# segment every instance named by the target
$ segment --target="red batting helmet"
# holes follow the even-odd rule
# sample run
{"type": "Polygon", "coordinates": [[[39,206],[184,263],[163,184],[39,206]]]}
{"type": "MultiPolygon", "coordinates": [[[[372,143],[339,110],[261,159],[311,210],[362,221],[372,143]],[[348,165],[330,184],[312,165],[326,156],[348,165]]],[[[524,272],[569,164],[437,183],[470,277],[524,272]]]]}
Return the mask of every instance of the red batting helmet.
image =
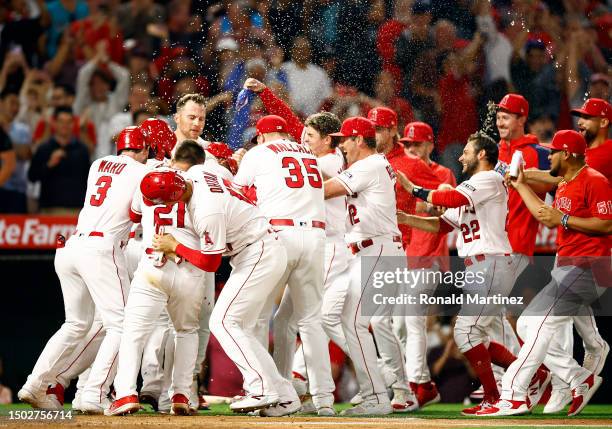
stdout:
{"type": "Polygon", "coordinates": [[[206,149],[209,153],[217,158],[226,159],[232,156],[233,152],[225,143],[221,142],[211,142],[206,149]]]}
{"type": "Polygon", "coordinates": [[[143,134],[139,128],[135,126],[128,126],[122,130],[119,134],[117,138],[116,146],[117,150],[118,155],[122,150],[127,149],[141,150],[147,145],[143,134]]]}
{"type": "Polygon", "coordinates": [[[165,157],[170,158],[173,149],[177,142],[177,137],[166,122],[160,119],[149,118],[140,125],[140,129],[150,147],[155,150],[157,159],[161,160],[165,157]]]}
{"type": "Polygon", "coordinates": [[[155,205],[175,202],[180,200],[187,187],[185,179],[180,175],[173,171],[164,170],[166,171],[153,171],[145,175],[140,184],[140,189],[147,204],[155,205]]]}

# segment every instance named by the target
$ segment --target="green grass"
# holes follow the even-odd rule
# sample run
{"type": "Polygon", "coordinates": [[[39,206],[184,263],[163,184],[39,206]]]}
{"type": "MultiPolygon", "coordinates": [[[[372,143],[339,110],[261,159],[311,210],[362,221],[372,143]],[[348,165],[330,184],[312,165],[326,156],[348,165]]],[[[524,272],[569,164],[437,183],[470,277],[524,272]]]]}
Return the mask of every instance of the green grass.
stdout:
{"type": "MultiPolygon", "coordinates": [[[[435,404],[423,410],[412,413],[402,414],[395,414],[385,417],[392,418],[399,418],[412,417],[430,419],[482,419],[477,417],[466,417],[461,415],[460,411],[465,407],[460,404],[435,404]]],[[[582,419],[610,419],[612,427],[612,404],[593,404],[587,406],[577,418],[582,419]]],[[[538,406],[531,415],[512,417],[526,420],[564,420],[569,424],[572,418],[568,418],[565,412],[549,415],[542,415],[542,406],[538,406]]],[[[200,411],[200,415],[214,415],[225,416],[236,415],[229,410],[228,405],[213,405],[210,411],[200,411]]],[[[0,405],[0,416],[7,416],[11,410],[26,410],[31,409],[29,405],[19,403],[8,405],[0,405]]],[[[336,410],[340,411],[351,406],[348,404],[336,404],[336,410]]],[[[146,410],[139,412],[143,414],[152,414],[152,410],[147,407],[146,410]]],[[[64,408],[71,409],[68,404],[64,408]]],[[[499,419],[507,419],[507,417],[499,417],[499,419]]],[[[509,429],[510,427],[504,426],[504,429],[509,429]]]]}

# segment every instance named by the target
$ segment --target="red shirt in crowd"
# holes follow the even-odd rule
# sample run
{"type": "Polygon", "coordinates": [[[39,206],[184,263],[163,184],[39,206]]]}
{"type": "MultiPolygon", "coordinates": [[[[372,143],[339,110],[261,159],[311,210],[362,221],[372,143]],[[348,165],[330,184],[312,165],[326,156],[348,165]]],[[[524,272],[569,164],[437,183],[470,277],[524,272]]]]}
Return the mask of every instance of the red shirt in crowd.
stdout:
{"type": "MultiPolygon", "coordinates": [[[[72,23],[70,30],[75,36],[82,32],[83,40],[84,44],[95,52],[97,43],[105,39],[108,43],[108,54],[112,61],[119,64],[123,64],[124,55],[123,42],[123,35],[119,32],[111,32],[111,26],[109,22],[102,23],[98,27],[91,18],[86,18],[72,23]]],[[[78,60],[84,60],[86,59],[83,47],[76,43],[75,50],[75,58],[78,60]]]]}
{"type": "MultiPolygon", "coordinates": [[[[386,158],[396,172],[401,170],[414,184],[430,189],[437,189],[441,182],[425,162],[419,158],[406,154],[402,145],[396,142],[391,151],[386,154],[386,158]]],[[[406,191],[401,185],[398,180],[396,184],[396,204],[398,209],[413,215],[416,211],[416,205],[417,199],[406,191]]],[[[411,228],[406,225],[399,225],[399,228],[402,233],[402,239],[403,247],[406,249],[411,239],[411,228]]]]}
{"type": "Polygon", "coordinates": [[[476,105],[468,77],[464,76],[456,78],[451,72],[440,80],[438,84],[438,89],[441,102],[441,114],[440,129],[438,137],[437,146],[438,152],[442,153],[447,145],[454,143],[463,143],[467,141],[468,137],[478,128],[478,117],[476,105]]]}
{"type": "MultiPolygon", "coordinates": [[[[41,119],[37,123],[33,133],[32,140],[36,142],[43,137],[47,123],[49,121],[51,129],[50,133],[52,135],[55,131],[54,125],[52,119],[41,119]]],[[[73,124],[72,137],[81,140],[81,133],[80,118],[74,114],[73,119],[73,124]]],[[[96,135],[95,128],[92,122],[88,121],[85,126],[86,128],[86,134],[90,141],[95,145],[96,143],[96,135]]]]}
{"type": "MultiPolygon", "coordinates": [[[[450,271],[449,251],[447,240],[447,232],[430,233],[415,228],[412,232],[412,236],[405,253],[410,257],[418,256],[421,258],[409,259],[409,264],[410,268],[429,268],[436,262],[441,271],[450,271]]],[[[429,167],[442,183],[448,184],[454,187],[457,186],[456,180],[451,170],[435,162],[430,162],[429,167]]],[[[425,213],[421,216],[428,216],[425,213]]]]}
{"type": "MultiPolygon", "coordinates": [[[[536,239],[539,228],[539,222],[531,214],[522,199],[520,195],[513,187],[509,189],[508,209],[509,209],[506,226],[508,237],[514,253],[518,253],[530,256],[534,254],[536,239]]],[[[505,140],[501,140],[499,144],[499,160],[509,165],[513,155],[516,150],[522,151],[525,163],[524,168],[536,168],[544,170],[548,168],[548,151],[538,145],[538,140],[536,136],[527,134],[517,139],[509,142],[505,140]]],[[[543,199],[545,195],[538,195],[543,199]]]]}
{"type": "Polygon", "coordinates": [[[610,181],[612,181],[612,140],[608,139],[602,144],[594,148],[587,148],[586,155],[586,163],[592,168],[598,171],[606,177],[610,181]]]}

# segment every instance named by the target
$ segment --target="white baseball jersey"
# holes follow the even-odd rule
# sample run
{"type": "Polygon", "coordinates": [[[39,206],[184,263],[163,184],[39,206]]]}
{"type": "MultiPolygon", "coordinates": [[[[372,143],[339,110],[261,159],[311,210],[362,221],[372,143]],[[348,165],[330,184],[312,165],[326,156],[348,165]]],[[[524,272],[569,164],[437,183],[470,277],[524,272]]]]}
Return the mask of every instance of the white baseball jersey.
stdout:
{"type": "Polygon", "coordinates": [[[84,206],[79,215],[77,227],[77,231],[83,233],[99,232],[103,233],[105,238],[120,240],[127,239],[132,224],[129,215],[129,209],[134,193],[148,169],[145,165],[125,155],[110,155],[94,161],[90,168],[84,206]]]}
{"type": "Polygon", "coordinates": [[[512,249],[505,229],[508,210],[508,191],[502,176],[494,170],[477,172],[469,179],[457,186],[456,190],[466,196],[470,203],[468,206],[447,209],[441,217],[448,223],[461,231],[457,239],[458,256],[464,257],[482,254],[498,255],[511,253],[512,249]]]}
{"type": "Polygon", "coordinates": [[[255,242],[268,233],[269,227],[268,221],[255,205],[231,182],[210,172],[199,169],[190,170],[189,175],[193,182],[193,194],[187,208],[196,232],[201,240],[201,249],[202,253],[216,254],[221,253],[228,256],[238,253],[248,245],[255,242]]]}
{"type": "Polygon", "coordinates": [[[135,213],[142,215],[141,222],[143,234],[142,243],[144,249],[152,247],[153,234],[160,233],[172,234],[178,242],[192,249],[200,249],[200,237],[195,233],[193,225],[187,212],[185,203],[181,202],[168,206],[163,204],[150,206],[144,203],[142,194],[138,187],[132,201],[131,210],[135,213]]]}
{"type": "Polygon", "coordinates": [[[325,214],[325,208],[321,174],[316,157],[306,146],[282,139],[264,143],[257,146],[246,153],[240,165],[239,170],[234,179],[235,185],[248,187],[254,185],[257,190],[258,205],[262,213],[269,218],[302,219],[308,221],[323,221],[325,214]]]}
{"type": "MultiPolygon", "coordinates": [[[[326,233],[327,237],[339,236],[341,239],[346,231],[345,221],[346,215],[346,197],[342,196],[325,200],[325,207],[326,215],[325,219],[326,225],[326,233]]],[[[324,181],[334,177],[341,173],[344,167],[344,157],[338,148],[333,152],[318,158],[318,163],[322,173],[324,181]]]]}
{"type": "Polygon", "coordinates": [[[401,235],[397,223],[395,190],[396,174],[383,154],[373,154],[364,159],[357,161],[340,174],[334,177],[338,182],[344,186],[349,193],[347,200],[347,214],[346,223],[347,229],[346,242],[351,243],[381,236],[388,237],[401,235]]]}

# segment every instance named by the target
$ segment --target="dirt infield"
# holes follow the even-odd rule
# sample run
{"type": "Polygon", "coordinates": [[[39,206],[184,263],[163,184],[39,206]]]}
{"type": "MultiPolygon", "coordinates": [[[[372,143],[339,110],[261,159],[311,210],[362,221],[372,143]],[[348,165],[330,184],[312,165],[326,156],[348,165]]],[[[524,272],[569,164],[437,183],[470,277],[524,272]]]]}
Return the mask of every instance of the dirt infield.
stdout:
{"type": "Polygon", "coordinates": [[[513,428],[560,427],[612,427],[612,419],[574,419],[568,420],[552,419],[548,420],[523,418],[517,419],[473,419],[467,420],[427,419],[411,417],[387,418],[328,418],[306,417],[267,418],[236,416],[205,416],[183,417],[148,415],[140,415],[110,418],[101,416],[79,416],[69,421],[40,422],[9,420],[5,417],[0,418],[0,427],[31,429],[47,428],[51,429],[70,428],[82,428],[86,429],[103,428],[137,429],[150,428],[194,428],[221,429],[263,429],[280,428],[319,429],[338,428],[345,429],[378,428],[430,428],[451,429],[482,427],[492,428],[496,427],[508,429],[513,428]]]}

